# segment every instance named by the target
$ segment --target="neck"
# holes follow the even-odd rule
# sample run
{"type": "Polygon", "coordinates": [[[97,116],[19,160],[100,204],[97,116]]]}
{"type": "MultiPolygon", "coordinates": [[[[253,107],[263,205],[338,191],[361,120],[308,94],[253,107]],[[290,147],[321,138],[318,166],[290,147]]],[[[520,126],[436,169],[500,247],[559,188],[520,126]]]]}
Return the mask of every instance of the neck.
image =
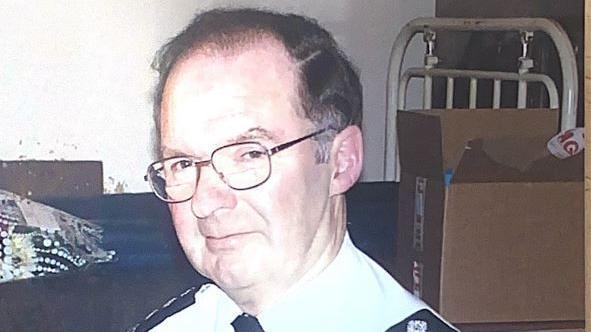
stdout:
{"type": "Polygon", "coordinates": [[[346,232],[346,206],[344,194],[330,198],[330,206],[324,219],[324,228],[329,232],[318,232],[307,252],[309,256],[304,265],[296,268],[292,276],[288,276],[287,281],[271,282],[260,285],[255,285],[238,289],[226,290],[226,292],[239,307],[242,311],[251,315],[258,315],[264,309],[280,301],[290,293],[294,291],[314,278],[324,270],[334,259],[337,255],[343,243],[346,232]]]}

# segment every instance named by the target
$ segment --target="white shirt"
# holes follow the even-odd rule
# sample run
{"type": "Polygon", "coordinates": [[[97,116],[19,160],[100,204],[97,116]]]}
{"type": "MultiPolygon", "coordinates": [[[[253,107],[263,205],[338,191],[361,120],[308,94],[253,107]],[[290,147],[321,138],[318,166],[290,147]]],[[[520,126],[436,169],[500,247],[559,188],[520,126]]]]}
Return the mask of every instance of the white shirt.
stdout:
{"type": "MultiPolygon", "coordinates": [[[[342,332],[349,331],[353,332],[384,331],[414,313],[422,309],[429,309],[427,305],[404,289],[381,267],[365,254],[355,247],[347,234],[335,259],[316,277],[292,289],[282,300],[260,313],[257,317],[265,332],[337,331],[342,332]]],[[[231,323],[242,311],[220,288],[213,284],[205,284],[195,294],[195,303],[165,320],[151,331],[160,332],[201,331],[212,332],[234,332],[231,323]]]]}

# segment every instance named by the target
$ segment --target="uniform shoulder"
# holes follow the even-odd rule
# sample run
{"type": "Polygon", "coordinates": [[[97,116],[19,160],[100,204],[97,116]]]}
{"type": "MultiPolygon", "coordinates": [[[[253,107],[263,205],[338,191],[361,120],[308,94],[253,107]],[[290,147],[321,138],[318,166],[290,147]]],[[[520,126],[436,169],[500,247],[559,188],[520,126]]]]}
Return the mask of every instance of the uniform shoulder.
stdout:
{"type": "MultiPolygon", "coordinates": [[[[177,296],[170,299],[159,308],[152,311],[142,320],[127,330],[127,332],[141,332],[148,331],[169,317],[195,303],[195,294],[199,288],[197,287],[192,287],[177,296]]],[[[205,284],[202,288],[207,286],[205,284]]]]}
{"type": "Polygon", "coordinates": [[[427,309],[423,309],[414,313],[399,323],[389,328],[386,332],[457,332],[458,330],[454,328],[427,309]]]}

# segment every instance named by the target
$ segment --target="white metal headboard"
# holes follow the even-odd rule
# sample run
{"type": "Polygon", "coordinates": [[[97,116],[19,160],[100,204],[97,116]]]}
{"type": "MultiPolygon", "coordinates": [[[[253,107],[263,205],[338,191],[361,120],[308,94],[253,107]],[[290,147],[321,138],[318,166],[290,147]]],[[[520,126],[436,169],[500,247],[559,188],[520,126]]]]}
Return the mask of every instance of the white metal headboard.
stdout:
{"type": "Polygon", "coordinates": [[[527,43],[535,31],[541,31],[548,35],[555,45],[559,56],[563,78],[561,130],[573,129],[576,125],[577,96],[578,92],[576,62],[573,49],[566,33],[558,23],[552,20],[543,18],[506,18],[484,19],[432,18],[419,18],[411,21],[403,27],[396,39],[391,51],[387,87],[386,137],[383,180],[388,181],[399,180],[400,168],[398,158],[396,123],[396,113],[406,107],[406,91],[409,80],[415,77],[423,77],[423,106],[426,110],[431,108],[432,77],[447,77],[446,108],[453,108],[453,96],[454,78],[468,78],[470,82],[469,103],[471,109],[476,107],[477,80],[486,79],[494,81],[492,108],[500,108],[501,81],[518,81],[518,93],[517,108],[526,108],[527,82],[541,82],[548,92],[550,108],[559,108],[558,95],[555,84],[547,75],[530,73],[527,70],[532,67],[531,59],[527,58],[527,43]],[[507,72],[449,69],[435,68],[437,57],[433,56],[431,43],[436,31],[517,31],[522,33],[522,41],[524,49],[519,73],[507,72]],[[401,75],[402,62],[409,42],[416,33],[422,33],[427,44],[427,51],[424,68],[411,68],[401,75]]]}

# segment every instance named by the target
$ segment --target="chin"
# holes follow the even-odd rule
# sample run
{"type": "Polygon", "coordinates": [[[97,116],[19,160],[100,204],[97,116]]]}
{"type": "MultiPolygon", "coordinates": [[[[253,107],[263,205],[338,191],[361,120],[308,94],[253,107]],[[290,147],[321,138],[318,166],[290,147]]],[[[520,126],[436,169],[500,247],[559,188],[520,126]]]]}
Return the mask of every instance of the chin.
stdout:
{"type": "Polygon", "coordinates": [[[234,289],[247,288],[261,281],[263,276],[255,272],[254,269],[244,266],[235,266],[233,267],[228,267],[222,270],[218,270],[214,272],[211,278],[218,286],[225,290],[234,289]]]}
{"type": "Polygon", "coordinates": [[[269,253],[263,254],[262,250],[254,253],[244,250],[232,255],[223,255],[216,258],[214,263],[209,270],[210,274],[209,278],[213,280],[217,285],[226,290],[235,289],[246,288],[268,282],[272,276],[270,275],[277,271],[273,268],[280,265],[272,264],[273,258],[269,253]]]}

